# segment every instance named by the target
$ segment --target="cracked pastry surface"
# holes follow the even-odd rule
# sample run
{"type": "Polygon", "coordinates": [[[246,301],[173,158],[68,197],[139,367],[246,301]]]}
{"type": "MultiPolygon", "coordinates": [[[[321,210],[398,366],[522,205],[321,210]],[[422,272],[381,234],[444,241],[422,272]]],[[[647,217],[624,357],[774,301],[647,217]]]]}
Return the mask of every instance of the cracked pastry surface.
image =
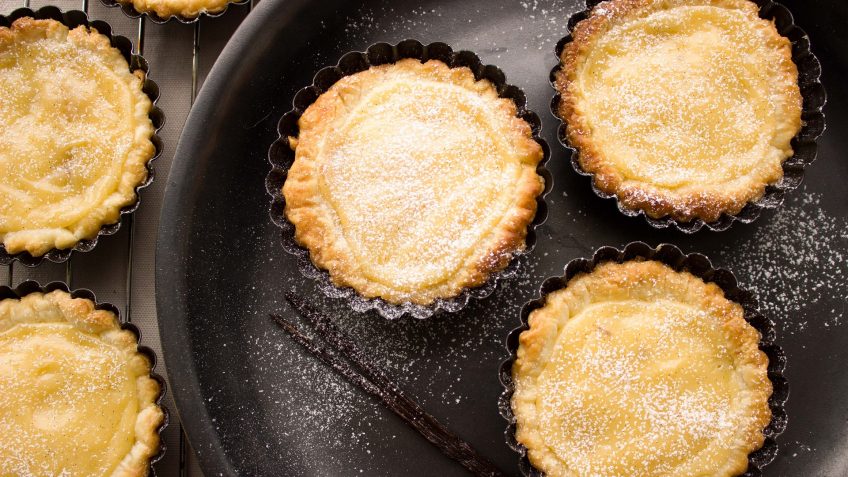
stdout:
{"type": "Polygon", "coordinates": [[[530,462],[549,477],[606,477],[614,475],[633,477],[731,477],[746,471],[748,454],[763,446],[763,430],[772,419],[768,401],[773,387],[767,376],[768,357],[758,349],[760,333],[745,321],[742,306],[725,298],[719,286],[654,261],[634,261],[622,263],[607,262],[570,280],[566,287],[548,295],[544,306],[530,313],[528,330],[522,332],[512,373],[515,384],[512,406],[517,422],[516,439],[527,448],[530,462]]]}
{"type": "Polygon", "coordinates": [[[496,89],[488,80],[477,81],[468,67],[451,68],[441,61],[405,59],[393,64],[377,66],[339,80],[307,109],[299,120],[299,137],[289,139],[296,155],[283,187],[286,217],[294,224],[296,241],[308,249],[314,265],[328,271],[334,285],[353,288],[363,297],[380,297],[391,303],[431,304],[436,299],[457,296],[463,288],[481,285],[494,272],[504,269],[516,251],[524,249],[527,229],[537,211],[536,197],[542,193],[545,181],[535,171],[544,154],[540,145],[533,139],[530,125],[519,117],[513,100],[499,98],[496,89]]]}
{"type": "Polygon", "coordinates": [[[578,150],[580,167],[593,175],[596,186],[607,194],[615,194],[626,209],[642,210],[653,219],[668,216],[684,222],[698,218],[710,223],[719,219],[722,213],[736,214],[748,203],[762,197],[766,187],[782,178],[782,163],[793,154],[790,142],[801,128],[801,98],[789,40],[780,35],[771,21],[759,18],[757,5],[747,0],[611,0],[600,3],[574,30],[573,39],[563,50],[555,85],[561,96],[558,114],[567,124],[567,139],[578,150]]]}
{"type": "Polygon", "coordinates": [[[161,392],[158,383],[150,377],[150,364],[147,358],[136,351],[137,341],[133,332],[121,329],[116,316],[108,310],[96,310],[90,300],[73,298],[66,292],[58,290],[45,294],[33,292],[20,299],[0,300],[0,430],[0,476],[135,477],[148,475],[150,458],[160,449],[158,429],[164,418],[163,412],[155,402],[161,392]]]}
{"type": "Polygon", "coordinates": [[[132,72],[120,51],[112,47],[108,38],[95,30],[80,26],[72,30],[57,21],[24,17],[15,21],[10,28],[0,27],[0,135],[0,240],[9,254],[27,251],[34,256],[41,256],[50,250],[71,248],[81,240],[95,238],[102,226],[119,221],[121,208],[136,202],[135,188],[147,178],[146,164],[156,152],[151,138],[155,130],[148,115],[152,105],[143,88],[143,71],[132,72]]]}

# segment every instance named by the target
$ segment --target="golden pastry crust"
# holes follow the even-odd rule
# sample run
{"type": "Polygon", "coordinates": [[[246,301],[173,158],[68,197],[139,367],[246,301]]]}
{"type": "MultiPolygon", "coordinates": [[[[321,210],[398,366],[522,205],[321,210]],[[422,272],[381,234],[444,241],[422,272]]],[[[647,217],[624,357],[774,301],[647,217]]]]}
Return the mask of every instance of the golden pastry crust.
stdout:
{"type": "Polygon", "coordinates": [[[561,95],[558,114],[567,124],[567,139],[578,151],[581,168],[594,175],[595,186],[609,194],[615,194],[626,209],[641,210],[654,219],[669,216],[683,223],[697,218],[712,223],[724,213],[737,214],[747,203],[761,198],[767,186],[782,178],[782,163],[793,154],[790,142],[801,128],[801,98],[789,40],[780,35],[772,22],[759,18],[757,5],[747,0],[611,0],[600,3],[574,29],[573,40],[564,47],[554,85],[561,95]]]}
{"type": "Polygon", "coordinates": [[[218,13],[226,9],[229,3],[236,0],[117,0],[119,3],[132,5],[135,10],[142,13],[147,13],[152,12],[163,19],[168,19],[173,16],[178,16],[187,19],[193,19],[202,14],[213,14],[218,13]]]}
{"type": "Polygon", "coordinates": [[[24,17],[15,21],[10,28],[0,27],[0,139],[0,237],[8,254],[26,252],[39,257],[50,250],[71,248],[81,240],[95,238],[103,225],[118,222],[121,208],[136,202],[135,188],[145,180],[148,173],[146,165],[156,152],[151,139],[155,131],[148,114],[153,104],[143,91],[144,73],[139,70],[132,72],[120,51],[112,47],[108,38],[95,30],[80,26],[72,30],[57,21],[24,17]]]}
{"type": "Polygon", "coordinates": [[[148,475],[150,459],[159,451],[159,430],[165,414],[156,403],[160,393],[159,383],[150,377],[151,365],[147,357],[137,351],[137,341],[133,332],[122,330],[116,316],[108,310],[96,310],[90,300],[73,298],[65,291],[58,290],[45,294],[38,292],[29,294],[20,299],[0,300],[0,426],[5,430],[0,435],[0,475],[81,476],[142,477],[148,475]]]}
{"type": "Polygon", "coordinates": [[[514,101],[498,97],[495,87],[487,80],[476,81],[469,68],[451,68],[442,62],[405,59],[342,78],[312,104],[299,119],[299,138],[289,138],[296,155],[283,187],[287,218],[295,225],[297,242],[308,249],[315,266],[328,270],[334,285],[353,288],[364,297],[379,297],[391,303],[431,304],[435,299],[456,297],[464,288],[482,285],[491,274],[506,267],[515,252],[524,249],[527,229],[537,211],[536,197],[544,190],[544,180],[535,171],[543,156],[541,146],[533,139],[530,125],[518,117],[514,101]]]}
{"type": "Polygon", "coordinates": [[[516,440],[527,448],[530,462],[549,477],[572,477],[620,475],[662,477],[712,476],[728,477],[742,474],[748,466],[747,456],[764,444],[763,430],[772,419],[768,401],[773,389],[767,374],[768,358],[758,347],[760,334],[745,321],[742,306],[726,299],[718,286],[654,261],[633,261],[620,264],[608,262],[570,280],[566,287],[548,295],[544,306],[530,313],[528,330],[522,332],[512,373],[516,385],[511,404],[517,421],[516,440]]]}

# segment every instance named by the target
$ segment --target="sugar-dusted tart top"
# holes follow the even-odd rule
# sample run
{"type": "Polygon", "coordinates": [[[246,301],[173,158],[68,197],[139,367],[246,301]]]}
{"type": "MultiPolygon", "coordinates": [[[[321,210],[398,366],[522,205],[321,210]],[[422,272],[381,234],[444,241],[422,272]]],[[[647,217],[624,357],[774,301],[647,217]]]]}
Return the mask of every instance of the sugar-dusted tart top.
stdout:
{"type": "Polygon", "coordinates": [[[565,288],[549,294],[543,307],[530,313],[528,329],[520,335],[517,357],[512,370],[515,388],[511,404],[517,421],[516,440],[527,448],[530,462],[549,477],[627,476],[632,477],[731,477],[745,472],[748,454],[764,444],[763,430],[772,418],[768,402],[773,387],[767,376],[768,357],[758,349],[759,333],[744,320],[742,306],[726,299],[721,289],[686,272],[678,272],[661,263],[649,261],[619,263],[608,262],[571,280],[565,288]]]}
{"type": "Polygon", "coordinates": [[[148,116],[152,104],[143,90],[143,72],[132,73],[120,51],[112,47],[108,38],[95,30],[80,26],[72,30],[55,20],[40,20],[24,17],[15,21],[10,28],[0,27],[0,180],[0,240],[10,254],[26,251],[37,257],[54,248],[72,248],[79,240],[94,238],[104,224],[114,223],[119,219],[120,209],[136,201],[134,188],[147,178],[146,164],[156,152],[151,140],[154,128],[148,116]]]}
{"type": "Polygon", "coordinates": [[[558,113],[568,123],[567,138],[578,149],[581,168],[594,174],[599,189],[616,195],[627,208],[644,211],[653,218],[669,216],[682,222],[698,218],[711,223],[723,213],[736,214],[749,202],[762,196],[766,186],[782,178],[782,163],[793,154],[790,142],[801,127],[801,98],[789,40],[780,35],[772,22],[759,18],[757,5],[747,0],[611,0],[600,3],[575,29],[572,41],[563,49],[556,85],[562,96],[558,113]]]}
{"type": "Polygon", "coordinates": [[[467,67],[450,68],[442,62],[405,59],[342,78],[305,111],[299,122],[299,136],[291,139],[296,155],[283,188],[288,219],[296,226],[296,240],[308,248],[314,264],[328,270],[335,285],[349,286],[365,297],[381,297],[389,302],[426,304],[457,295],[463,288],[478,285],[506,265],[514,252],[523,249],[527,228],[536,212],[536,199],[545,185],[535,170],[543,155],[541,147],[533,138],[530,125],[516,115],[516,107],[512,100],[500,98],[489,80],[476,80],[467,67]]]}
{"type": "Polygon", "coordinates": [[[0,300],[0,430],[0,475],[46,477],[50,476],[81,477],[134,477],[148,475],[150,458],[159,450],[158,429],[164,418],[163,412],[155,403],[160,391],[158,383],[150,377],[150,363],[146,357],[136,351],[137,342],[134,333],[121,329],[115,314],[105,310],[96,310],[90,299],[72,299],[68,293],[58,290],[46,294],[32,293],[20,299],[0,300]]]}

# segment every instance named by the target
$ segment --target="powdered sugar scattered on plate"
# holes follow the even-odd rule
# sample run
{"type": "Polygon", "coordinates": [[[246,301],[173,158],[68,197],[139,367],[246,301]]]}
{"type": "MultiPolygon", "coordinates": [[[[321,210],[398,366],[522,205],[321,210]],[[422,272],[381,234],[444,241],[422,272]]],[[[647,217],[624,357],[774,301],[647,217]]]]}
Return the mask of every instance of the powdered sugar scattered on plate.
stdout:
{"type": "Polygon", "coordinates": [[[746,240],[728,243],[716,256],[717,261],[726,264],[744,287],[755,293],[765,314],[776,322],[781,331],[792,334],[803,331],[808,327],[833,327],[843,324],[848,306],[845,299],[848,295],[848,221],[843,217],[835,217],[822,208],[822,193],[806,192],[799,194],[792,194],[771,219],[760,220],[755,233],[746,240]],[[811,314],[811,307],[822,300],[835,303],[826,314],[811,314]]]}

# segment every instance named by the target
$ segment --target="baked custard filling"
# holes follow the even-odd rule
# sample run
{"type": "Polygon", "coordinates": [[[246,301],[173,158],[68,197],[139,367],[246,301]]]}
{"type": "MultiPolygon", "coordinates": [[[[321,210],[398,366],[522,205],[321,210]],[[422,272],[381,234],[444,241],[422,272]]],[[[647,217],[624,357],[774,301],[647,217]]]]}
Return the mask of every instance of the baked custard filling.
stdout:
{"type": "Polygon", "coordinates": [[[737,10],[706,6],[691,6],[657,12],[612,28],[602,36],[587,57],[576,86],[585,94],[583,105],[585,113],[592,118],[593,135],[627,179],[648,182],[668,189],[726,183],[745,176],[761,165],[764,157],[768,163],[779,166],[783,159],[792,153],[787,142],[796,132],[790,127],[779,128],[776,108],[770,95],[768,58],[738,55],[738,49],[755,48],[762,39],[751,35],[746,25],[749,20],[737,10]]]}
{"type": "MultiPolygon", "coordinates": [[[[737,402],[736,397],[745,392],[745,384],[734,372],[734,357],[723,345],[724,335],[704,320],[703,312],[672,301],[622,301],[593,305],[568,321],[545,368],[538,377],[540,399],[537,403],[538,418],[548,425],[541,427],[543,438],[568,468],[581,469],[576,475],[649,475],[645,473],[632,474],[634,469],[651,469],[651,475],[674,475],[675,469],[691,461],[694,454],[711,460],[721,458],[721,450],[711,445],[714,441],[734,440],[739,420],[753,420],[754,416],[746,414],[745,402],[737,402]]],[[[709,475],[710,469],[706,467],[703,474],[694,473],[685,475],[709,475]]]]}
{"type": "Polygon", "coordinates": [[[544,191],[544,181],[535,170],[544,155],[540,144],[534,139],[531,125],[519,116],[514,100],[499,97],[497,87],[487,80],[477,80],[469,67],[452,68],[440,61],[406,59],[382,65],[341,78],[310,105],[298,120],[298,137],[288,138],[296,156],[283,185],[286,218],[295,226],[295,241],[308,249],[314,265],[327,270],[334,285],[353,288],[360,296],[381,298],[391,303],[428,305],[440,298],[454,298],[466,288],[482,285],[492,274],[506,267],[514,254],[524,249],[527,232],[537,209],[536,197],[544,191]]]}
{"type": "Polygon", "coordinates": [[[49,293],[31,293],[20,299],[0,299],[0,430],[0,477],[143,477],[148,475],[151,459],[159,450],[159,429],[165,418],[164,411],[156,404],[161,392],[158,382],[151,377],[151,364],[147,356],[137,350],[137,336],[131,331],[122,329],[115,314],[107,310],[97,309],[91,300],[73,297],[67,292],[56,290],[49,293]]]}
{"type": "Polygon", "coordinates": [[[332,205],[361,270],[368,279],[405,290],[437,284],[455,273],[474,251],[474,247],[500,220],[511,203],[513,190],[521,172],[515,150],[497,131],[497,118],[479,95],[459,87],[435,82],[407,82],[393,81],[375,88],[351,110],[345,122],[325,139],[323,153],[326,157],[321,178],[322,193],[332,205]]]}
{"type": "Polygon", "coordinates": [[[53,248],[64,249],[73,247],[80,240],[93,238],[103,225],[119,220],[120,209],[136,201],[134,188],[147,177],[146,163],[156,151],[150,139],[154,130],[148,115],[152,104],[142,89],[143,77],[132,73],[121,52],[111,46],[108,38],[83,26],[71,30],[56,21],[21,18],[9,28],[0,28],[0,142],[0,237],[8,253],[27,251],[38,257],[53,248]]]}
{"type": "Polygon", "coordinates": [[[111,475],[135,442],[135,425],[138,412],[137,375],[118,349],[66,323],[38,323],[18,325],[0,334],[0,426],[5,431],[0,434],[0,475],[63,475],[86,476],[111,475]]]}
{"type": "Polygon", "coordinates": [[[516,420],[516,440],[526,447],[530,463],[549,477],[698,477],[730,477],[742,474],[748,466],[748,454],[762,446],[771,411],[768,402],[773,387],[767,375],[768,358],[759,348],[760,333],[745,321],[742,306],[725,298],[720,287],[655,261],[632,261],[621,263],[608,262],[570,280],[565,288],[549,293],[544,306],[530,313],[529,328],[521,333],[512,375],[515,383],[511,404],[516,420]]]}
{"type": "Polygon", "coordinates": [[[790,41],[779,34],[772,22],[759,18],[757,5],[747,0],[612,0],[599,4],[575,29],[572,42],[566,45],[561,58],[563,67],[557,74],[556,86],[562,96],[558,113],[568,124],[568,140],[578,149],[581,168],[595,175],[595,184],[603,191],[617,195],[626,208],[640,210],[655,218],[670,216],[682,222],[698,218],[711,223],[723,213],[737,214],[748,202],[761,198],[767,185],[777,182],[783,175],[782,163],[794,153],[790,142],[801,128],[801,102],[797,68],[792,61],[790,41]]]}

